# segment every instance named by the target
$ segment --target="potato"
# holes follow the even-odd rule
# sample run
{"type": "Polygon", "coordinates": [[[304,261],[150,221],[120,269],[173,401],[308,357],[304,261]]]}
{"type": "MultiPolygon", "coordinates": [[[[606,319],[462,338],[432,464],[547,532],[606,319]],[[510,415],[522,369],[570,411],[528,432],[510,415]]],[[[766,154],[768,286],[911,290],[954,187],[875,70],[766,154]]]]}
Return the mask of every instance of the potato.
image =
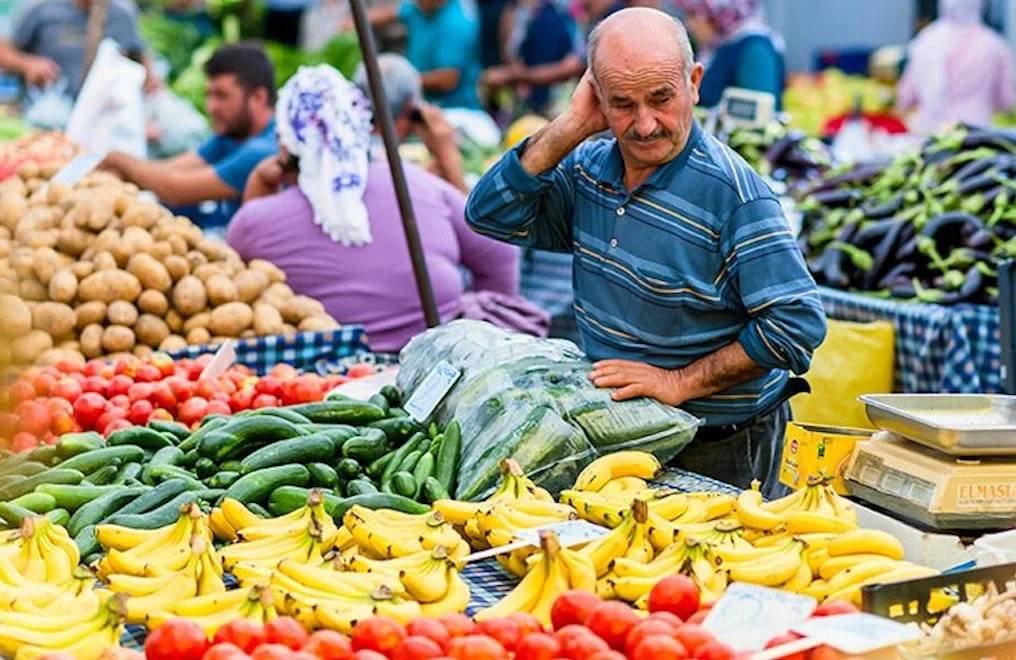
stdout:
{"type": "Polygon", "coordinates": [[[138,357],[143,358],[150,356],[154,351],[153,347],[145,344],[136,344],[132,351],[133,355],[138,357]]]}
{"type": "Polygon", "coordinates": [[[10,255],[13,249],[14,245],[12,241],[7,239],[0,239],[0,257],[6,257],[10,255]]]}
{"type": "Polygon", "coordinates": [[[268,277],[264,272],[251,269],[246,269],[238,272],[233,279],[238,293],[238,299],[242,302],[250,304],[257,300],[267,288],[269,283],[268,277]]]}
{"type": "Polygon", "coordinates": [[[16,296],[8,294],[0,294],[0,335],[10,338],[23,336],[32,329],[33,321],[33,314],[22,299],[16,296]]]}
{"type": "Polygon", "coordinates": [[[297,328],[289,324],[284,324],[282,333],[284,336],[291,337],[297,333],[297,328]]]}
{"type": "Polygon", "coordinates": [[[212,277],[218,275],[225,275],[225,272],[218,263],[205,263],[197,266],[192,270],[192,274],[199,279],[205,282],[212,277]]]}
{"type": "Polygon", "coordinates": [[[85,357],[90,359],[103,355],[102,340],[104,332],[102,326],[97,324],[91,324],[84,328],[79,336],[79,342],[81,346],[81,351],[85,357]]]}
{"type": "Polygon", "coordinates": [[[107,305],[100,301],[92,301],[78,305],[75,311],[76,317],[76,325],[77,329],[82,330],[89,325],[102,323],[106,316],[107,310],[107,305]]]}
{"type": "Polygon", "coordinates": [[[7,278],[0,278],[0,293],[15,295],[17,295],[19,291],[18,284],[15,279],[7,278]]]}
{"type": "Polygon", "coordinates": [[[0,369],[12,363],[12,356],[9,344],[6,342],[0,342],[0,369]]]}
{"type": "Polygon", "coordinates": [[[91,234],[76,227],[68,227],[60,230],[57,239],[56,247],[61,253],[75,257],[79,257],[89,246],[93,238],[91,234]]]}
{"type": "Polygon", "coordinates": [[[208,295],[210,305],[217,306],[236,301],[239,296],[237,287],[229,277],[221,274],[217,274],[210,277],[205,281],[205,285],[208,295]]]}
{"type": "Polygon", "coordinates": [[[252,329],[247,329],[241,333],[240,337],[244,339],[253,338],[258,336],[256,332],[252,329]]]}
{"type": "Polygon", "coordinates": [[[133,201],[121,215],[121,222],[123,226],[138,226],[146,229],[150,228],[157,223],[165,211],[156,204],[139,201],[133,201]]]}
{"type": "Polygon", "coordinates": [[[300,323],[304,319],[315,316],[322,316],[326,315],[323,305],[318,301],[303,295],[292,297],[285,301],[280,309],[283,317],[286,322],[295,325],[300,323]]]}
{"type": "MultiPolygon", "coordinates": [[[[114,252],[117,248],[118,244],[123,240],[121,233],[115,229],[111,228],[103,231],[96,236],[93,243],[88,247],[96,253],[101,252],[108,252],[115,258],[114,252]]],[[[88,255],[87,251],[83,254],[88,255]]]]}
{"type": "Polygon", "coordinates": [[[197,250],[205,255],[209,261],[224,261],[229,255],[229,249],[223,242],[210,239],[202,239],[195,246],[197,250]]]}
{"type": "Polygon", "coordinates": [[[22,299],[26,301],[42,301],[46,300],[48,296],[48,292],[47,288],[34,278],[21,280],[19,283],[19,294],[22,299]]]}
{"type": "Polygon", "coordinates": [[[308,331],[317,332],[337,329],[341,326],[331,317],[317,316],[312,316],[305,319],[299,323],[298,328],[301,331],[308,331]]]}
{"type": "Polygon", "coordinates": [[[164,293],[169,291],[173,285],[173,281],[166,267],[151,255],[142,252],[132,255],[127,264],[127,271],[137,277],[143,287],[147,289],[153,289],[164,293]]]}
{"type": "Polygon", "coordinates": [[[263,272],[267,275],[271,283],[280,283],[284,282],[286,278],[284,273],[276,266],[272,263],[268,261],[260,259],[254,259],[247,264],[249,268],[263,272]]]}
{"type": "Polygon", "coordinates": [[[204,311],[189,317],[183,324],[183,330],[189,333],[192,329],[200,327],[207,327],[210,320],[210,312],[204,311]]]}
{"type": "Polygon", "coordinates": [[[190,265],[184,257],[177,255],[172,255],[165,258],[162,263],[164,265],[174,282],[178,281],[190,273],[190,265]]]}
{"type": "Polygon", "coordinates": [[[133,331],[128,327],[120,325],[109,325],[103,332],[101,343],[102,347],[105,352],[110,353],[125,351],[129,351],[135,346],[135,336],[133,331]]]}
{"type": "Polygon", "coordinates": [[[154,240],[147,230],[137,227],[127,227],[123,232],[122,240],[113,248],[113,253],[116,258],[119,265],[123,268],[133,256],[150,251],[154,244],[154,240]]]}
{"type": "Polygon", "coordinates": [[[35,364],[41,366],[53,366],[61,362],[70,362],[76,365],[80,370],[84,365],[85,359],[79,350],[67,348],[61,346],[43,351],[35,360],[35,364]]]}
{"type": "Polygon", "coordinates": [[[73,309],[66,304],[55,302],[41,302],[32,311],[33,328],[44,331],[53,338],[63,337],[73,331],[76,325],[76,315],[73,309]]]}
{"type": "Polygon", "coordinates": [[[92,259],[95,271],[105,271],[117,269],[117,263],[115,257],[109,252],[104,251],[96,253],[92,259]]]}
{"type": "Polygon", "coordinates": [[[175,235],[171,235],[166,238],[166,240],[170,245],[174,255],[183,256],[187,254],[189,247],[185,239],[175,235]]]}
{"type": "Polygon", "coordinates": [[[161,262],[173,255],[172,247],[167,241],[158,241],[153,246],[151,252],[152,255],[161,262]]]}
{"type": "Polygon", "coordinates": [[[138,319],[134,327],[134,331],[138,341],[149,346],[154,348],[160,346],[163,341],[170,335],[170,329],[163,319],[157,316],[150,314],[142,314],[138,319]]]}
{"type": "Polygon", "coordinates": [[[172,299],[175,309],[185,318],[202,311],[207,306],[207,296],[204,284],[197,278],[192,275],[188,275],[181,279],[173,288],[172,299]]]}
{"type": "Polygon", "coordinates": [[[122,300],[118,300],[110,303],[107,310],[107,318],[111,324],[127,326],[133,326],[138,319],[138,313],[137,309],[132,303],[122,300]]]}
{"type": "Polygon", "coordinates": [[[212,310],[207,329],[215,336],[235,337],[252,325],[254,313],[250,306],[244,303],[234,302],[221,305],[212,310]]]}
{"type": "Polygon", "coordinates": [[[70,269],[77,279],[79,281],[91,274],[95,271],[95,264],[90,261],[76,261],[70,265],[70,269]]]}
{"type": "Polygon", "coordinates": [[[158,347],[160,351],[173,352],[186,348],[187,342],[185,338],[175,334],[172,334],[167,337],[158,347]]]}
{"type": "Polygon", "coordinates": [[[27,182],[29,180],[39,176],[39,167],[37,162],[33,160],[27,160],[20,165],[19,165],[16,171],[18,176],[27,182]]]}
{"type": "Polygon", "coordinates": [[[58,206],[69,196],[69,189],[65,184],[53,182],[50,182],[47,191],[47,203],[51,206],[58,206]]]}
{"type": "Polygon", "coordinates": [[[55,273],[49,282],[48,289],[49,298],[54,301],[66,303],[73,301],[77,293],[78,279],[69,268],[64,268],[55,273]]]}
{"type": "Polygon", "coordinates": [[[55,229],[48,229],[44,230],[37,230],[33,232],[25,243],[33,248],[52,247],[56,245],[59,238],[59,230],[55,229]]]}
{"type": "Polygon", "coordinates": [[[117,269],[101,271],[88,276],[79,285],[78,296],[83,301],[98,300],[109,303],[115,300],[134,301],[142,291],[141,284],[136,276],[128,272],[117,269]]]}
{"type": "Polygon", "coordinates": [[[45,351],[50,349],[54,346],[50,335],[44,331],[40,330],[31,330],[26,334],[11,341],[10,347],[12,359],[15,363],[30,364],[40,355],[45,351]]]}
{"type": "Polygon", "coordinates": [[[189,251],[184,255],[190,265],[192,271],[202,264],[208,263],[208,259],[203,253],[195,251],[189,251]]]}
{"type": "Polygon", "coordinates": [[[263,303],[258,303],[254,305],[253,330],[259,335],[273,335],[282,334],[284,327],[283,319],[279,311],[273,306],[263,303]]]}
{"type": "Polygon", "coordinates": [[[201,345],[210,343],[211,335],[207,329],[203,327],[199,327],[193,329],[187,333],[186,342],[191,345],[201,345]]]}
{"type": "Polygon", "coordinates": [[[271,283],[261,296],[262,302],[268,302],[280,308],[284,302],[295,295],[291,288],[284,283],[271,283]]]}
{"type": "Polygon", "coordinates": [[[43,285],[48,286],[49,281],[55,273],[62,265],[61,256],[56,251],[49,247],[44,247],[36,250],[33,257],[33,269],[35,276],[43,285]]]}
{"type": "Polygon", "coordinates": [[[16,228],[20,220],[25,216],[28,211],[28,204],[26,198],[21,194],[15,191],[7,189],[0,196],[0,222],[4,226],[12,231],[16,228]]]}
{"type": "Polygon", "coordinates": [[[137,304],[140,311],[146,313],[153,314],[161,318],[166,314],[169,309],[169,303],[164,293],[149,289],[142,292],[138,299],[137,304]]]}

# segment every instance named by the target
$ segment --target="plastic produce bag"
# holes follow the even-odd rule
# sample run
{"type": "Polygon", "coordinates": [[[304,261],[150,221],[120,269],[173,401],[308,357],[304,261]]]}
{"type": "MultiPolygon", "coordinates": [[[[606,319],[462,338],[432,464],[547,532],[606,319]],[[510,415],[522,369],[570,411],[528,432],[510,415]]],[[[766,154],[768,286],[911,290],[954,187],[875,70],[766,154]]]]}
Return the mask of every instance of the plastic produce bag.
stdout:
{"type": "Polygon", "coordinates": [[[196,148],[206,140],[210,131],[207,121],[189,102],[166,89],[161,89],[145,99],[145,103],[148,119],[156,125],[159,136],[152,144],[152,156],[156,158],[168,158],[196,148]]]}
{"type": "Polygon", "coordinates": [[[675,457],[692,439],[700,421],[686,412],[646,398],[614,403],[608,390],[597,388],[586,378],[593,366],[572,342],[511,333],[480,321],[458,320],[416,336],[400,353],[399,387],[410,396],[437,363],[443,360],[462,371],[462,376],[433,414],[441,425],[457,419],[462,429],[463,443],[456,498],[478,500],[493,490],[499,480],[499,464],[503,458],[513,457],[538,484],[554,492],[571,486],[581,469],[598,456],[623,449],[638,449],[654,453],[663,463],[675,457]]]}
{"type": "Polygon", "coordinates": [[[66,124],[73,110],[73,101],[67,91],[67,82],[65,78],[60,79],[44,88],[29,88],[26,92],[26,97],[22,114],[25,121],[37,128],[45,130],[61,130],[66,124]]]}

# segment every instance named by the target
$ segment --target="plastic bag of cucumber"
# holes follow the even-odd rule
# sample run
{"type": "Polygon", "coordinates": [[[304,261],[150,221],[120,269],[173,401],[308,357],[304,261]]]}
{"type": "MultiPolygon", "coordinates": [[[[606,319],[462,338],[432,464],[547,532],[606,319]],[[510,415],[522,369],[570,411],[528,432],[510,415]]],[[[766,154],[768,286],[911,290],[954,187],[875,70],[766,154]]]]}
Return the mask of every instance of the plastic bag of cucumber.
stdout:
{"type": "Polygon", "coordinates": [[[440,423],[459,422],[463,439],[462,462],[455,494],[458,499],[474,500],[491,493],[499,481],[500,460],[511,456],[537,484],[553,492],[569,487],[583,468],[598,456],[629,449],[654,453],[664,464],[679,453],[692,439],[700,420],[683,411],[645,398],[621,402],[611,400],[609,391],[596,388],[587,378],[592,365],[571,341],[549,340],[508,332],[484,322],[460,320],[429,330],[414,338],[401,352],[398,385],[409,397],[424,380],[433,366],[443,360],[462,371],[462,375],[433,415],[440,423]]]}
{"type": "Polygon", "coordinates": [[[133,427],[112,433],[106,440],[96,433],[66,434],[54,445],[0,457],[0,517],[6,527],[17,527],[29,515],[41,514],[68,529],[85,558],[99,550],[94,533],[96,524],[111,523],[139,529],[155,529],[176,519],[182,506],[194,501],[206,507],[228,496],[263,514],[285,512],[302,505],[312,487],[324,489],[326,509],[338,516],[355,504],[416,514],[429,510],[425,504],[453,493],[462,444],[458,424],[421,426],[404,413],[398,392],[390,386],[366,402],[343,398],[283,408],[265,408],[230,416],[208,416],[194,432],[174,422],[157,420],[144,427],[133,427]]]}

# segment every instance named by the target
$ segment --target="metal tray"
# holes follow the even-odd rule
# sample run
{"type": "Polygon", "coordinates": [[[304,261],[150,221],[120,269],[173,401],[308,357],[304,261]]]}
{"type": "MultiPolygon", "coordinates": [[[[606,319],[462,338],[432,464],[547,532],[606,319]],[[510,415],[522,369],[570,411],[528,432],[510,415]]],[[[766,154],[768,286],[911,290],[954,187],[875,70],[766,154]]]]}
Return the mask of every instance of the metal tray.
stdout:
{"type": "Polygon", "coordinates": [[[1016,396],[971,394],[868,394],[858,398],[865,405],[868,418],[877,427],[954,456],[997,456],[1016,455],[1016,396]]]}

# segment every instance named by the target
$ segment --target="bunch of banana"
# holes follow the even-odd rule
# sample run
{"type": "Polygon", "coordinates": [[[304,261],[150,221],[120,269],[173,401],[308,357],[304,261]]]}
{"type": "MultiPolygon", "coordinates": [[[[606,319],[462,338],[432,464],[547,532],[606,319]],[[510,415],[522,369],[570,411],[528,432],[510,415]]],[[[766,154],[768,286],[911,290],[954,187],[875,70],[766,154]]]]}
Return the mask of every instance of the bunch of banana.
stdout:
{"type": "Polygon", "coordinates": [[[239,528],[236,533],[241,541],[225,546],[218,551],[225,569],[235,572],[238,564],[252,565],[270,569],[283,560],[290,559],[313,565],[321,565],[339,537],[338,530],[321,502],[315,502],[313,493],[307,506],[284,516],[270,519],[259,519],[257,524],[239,528]]]}
{"type": "Polygon", "coordinates": [[[747,550],[755,547],[744,538],[744,529],[739,522],[726,519],[723,519],[709,523],[700,523],[697,531],[691,532],[691,526],[678,527],[684,538],[692,538],[708,546],[727,547],[747,550]]]}
{"type": "Polygon", "coordinates": [[[469,547],[461,538],[452,525],[438,512],[415,515],[384,509],[373,510],[360,506],[353,506],[343,515],[343,525],[359,547],[359,552],[375,559],[388,559],[410,555],[442,546],[450,548],[449,557],[458,558],[469,554],[469,547]]]}
{"type": "Polygon", "coordinates": [[[646,563],[652,560],[657,549],[669,547],[673,543],[674,537],[673,529],[668,522],[650,513],[645,499],[636,499],[617,525],[608,533],[590,542],[577,552],[589,559],[598,578],[602,578],[608,574],[612,561],[618,558],[626,558],[638,562],[646,563]]]}
{"type": "Polygon", "coordinates": [[[305,509],[299,509],[280,517],[266,520],[253,513],[241,502],[233,498],[224,498],[218,507],[213,508],[209,516],[210,527],[219,541],[232,542],[238,540],[237,532],[246,527],[255,527],[264,523],[276,521],[280,524],[288,523],[301,517],[305,514],[305,509]]]}
{"type": "Polygon", "coordinates": [[[35,612],[5,611],[0,618],[0,655],[12,656],[17,660],[31,659],[51,655],[68,655],[81,659],[97,659],[110,649],[117,647],[123,628],[123,599],[105,590],[94,590],[87,598],[83,597],[75,601],[75,607],[35,612]]]}
{"type": "Polygon", "coordinates": [[[353,557],[347,564],[349,570],[362,573],[372,573],[389,578],[400,583],[408,595],[420,603],[423,615],[427,617],[437,617],[445,614],[462,612],[468,604],[470,597],[469,587],[461,577],[458,570],[449,556],[449,549],[442,545],[434,549],[386,560],[375,560],[359,556],[353,557]]]}
{"type": "MultiPolygon", "coordinates": [[[[483,536],[483,541],[487,546],[496,547],[512,543],[520,532],[578,518],[576,512],[569,506],[541,500],[520,499],[510,502],[502,502],[480,511],[475,519],[475,527],[483,536]]],[[[527,560],[537,551],[533,548],[529,547],[498,555],[496,559],[504,569],[521,578],[528,570],[527,560]]]]}
{"type": "Polygon", "coordinates": [[[619,451],[598,458],[585,467],[578,476],[574,485],[574,489],[579,491],[600,492],[612,481],[627,477],[634,477],[644,480],[653,478],[661,469],[661,465],[658,459],[651,454],[639,451],[619,451]]]}
{"type": "Polygon", "coordinates": [[[96,538],[108,550],[106,555],[97,565],[98,574],[104,578],[112,574],[142,576],[181,571],[194,557],[194,541],[198,539],[204,541],[198,548],[202,553],[211,551],[212,535],[207,523],[207,518],[195,502],[182,506],[180,515],[174,524],[151,530],[141,530],[113,525],[100,525],[96,527],[96,538]]]}
{"type": "Polygon", "coordinates": [[[741,493],[737,501],[737,516],[745,527],[766,531],[784,529],[791,533],[838,532],[857,527],[857,515],[851,503],[839,495],[827,481],[817,477],[811,477],[806,486],[785,497],[763,504],[757,481],[752,483],[752,488],[741,493]]]}
{"type": "Polygon", "coordinates": [[[527,612],[533,615],[544,625],[550,625],[550,613],[553,603],[562,592],[572,589],[595,591],[596,575],[594,567],[588,557],[576,551],[561,547],[556,535],[548,529],[540,532],[541,553],[534,556],[533,566],[515,588],[497,603],[476,613],[474,618],[479,621],[502,617],[518,612],[527,612]]]}
{"type": "Polygon", "coordinates": [[[237,618],[244,618],[262,624],[278,617],[273,594],[270,589],[259,586],[248,588],[242,588],[220,593],[199,596],[172,603],[167,609],[152,612],[147,615],[145,622],[150,630],[154,630],[173,618],[184,617],[196,622],[211,639],[219,627],[237,618]]]}
{"type": "Polygon", "coordinates": [[[718,546],[710,546],[709,551],[715,563],[728,572],[731,579],[763,586],[779,587],[795,577],[799,578],[791,586],[799,589],[797,582],[804,579],[802,575],[808,574],[804,587],[810,582],[810,568],[803,557],[804,543],[792,539],[779,546],[744,549],[718,546]]]}
{"type": "Polygon", "coordinates": [[[0,558],[5,564],[0,571],[0,585],[7,584],[14,587],[14,582],[44,583],[51,585],[64,585],[72,581],[80,559],[78,548],[62,526],[56,525],[43,516],[28,516],[18,529],[6,532],[0,543],[0,558]]]}

